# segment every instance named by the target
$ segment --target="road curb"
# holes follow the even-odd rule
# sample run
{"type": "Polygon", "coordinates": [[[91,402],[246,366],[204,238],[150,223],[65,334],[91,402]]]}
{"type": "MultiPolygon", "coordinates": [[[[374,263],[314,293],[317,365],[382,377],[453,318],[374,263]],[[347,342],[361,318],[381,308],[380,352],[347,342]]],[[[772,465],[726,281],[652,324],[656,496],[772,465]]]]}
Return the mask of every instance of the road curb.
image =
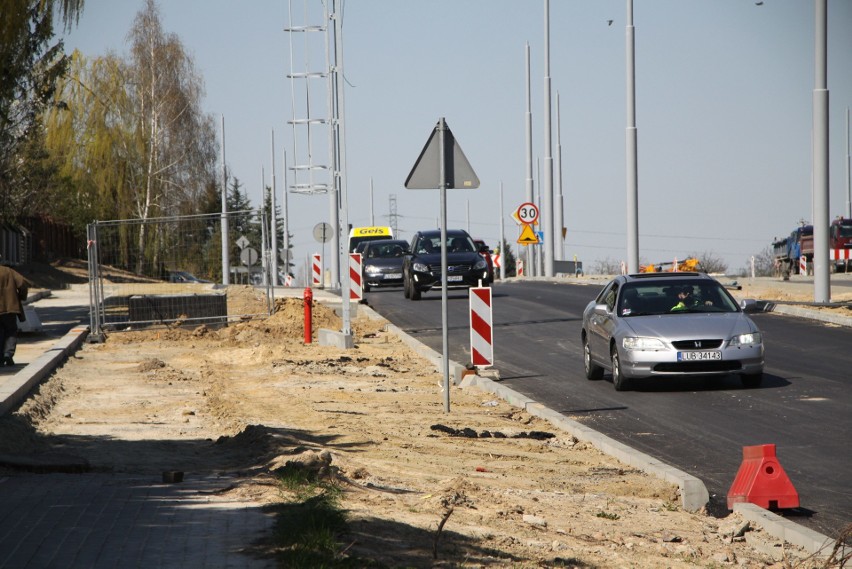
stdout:
{"type": "Polygon", "coordinates": [[[679,487],[681,494],[681,504],[685,511],[695,512],[704,507],[709,501],[709,493],[704,483],[699,479],[632,448],[546,407],[535,401],[489,379],[478,376],[467,376],[462,382],[461,387],[474,387],[499,396],[511,404],[519,406],[532,415],[548,420],[557,427],[569,433],[580,441],[587,442],[605,453],[628,465],[636,467],[648,474],[656,476],[679,487]]]}
{"type": "MultiPolygon", "coordinates": [[[[759,525],[769,534],[801,548],[810,554],[827,557],[837,541],[825,535],[795,523],[772,512],[750,503],[735,503],[733,510],[743,516],[744,519],[759,525]]],[[[840,558],[852,554],[852,548],[845,547],[839,551],[840,558]]]]}
{"type": "Polygon", "coordinates": [[[852,317],[837,315],[793,305],[776,304],[771,301],[765,301],[767,304],[767,311],[769,312],[815,320],[848,327],[852,327],[852,317]]]}
{"type": "Polygon", "coordinates": [[[89,326],[80,326],[72,329],[49,349],[34,361],[28,364],[14,375],[7,378],[0,387],[0,416],[4,415],[19,404],[39,382],[53,372],[58,365],[77,349],[89,333],[89,326]]]}

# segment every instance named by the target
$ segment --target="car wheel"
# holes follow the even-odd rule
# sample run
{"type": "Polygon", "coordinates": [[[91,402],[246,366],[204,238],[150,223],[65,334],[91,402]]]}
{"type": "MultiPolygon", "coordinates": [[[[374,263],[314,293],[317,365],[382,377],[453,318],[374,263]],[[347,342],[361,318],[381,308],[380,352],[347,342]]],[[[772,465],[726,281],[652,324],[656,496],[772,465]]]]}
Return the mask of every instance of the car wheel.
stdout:
{"type": "Polygon", "coordinates": [[[592,361],[591,351],[588,339],[588,337],[584,336],[583,341],[584,367],[587,380],[600,380],[603,375],[603,368],[599,366],[592,361]]]}
{"type": "Polygon", "coordinates": [[[364,281],[363,288],[363,292],[365,292],[365,293],[370,291],[370,286],[365,282],[364,281]]]}
{"type": "Polygon", "coordinates": [[[403,286],[404,298],[409,299],[410,297],[410,283],[408,278],[404,275],[403,278],[403,286]]]}
{"type": "Polygon", "coordinates": [[[755,374],[745,374],[741,376],[741,380],[744,387],[749,388],[754,388],[759,387],[762,382],[763,378],[763,373],[757,373],[755,374]]]}
{"type": "Polygon", "coordinates": [[[624,391],[627,387],[627,381],[623,376],[620,364],[620,359],[616,348],[614,345],[611,350],[611,359],[612,371],[613,385],[616,391],[624,391]]]}
{"type": "Polygon", "coordinates": [[[416,301],[420,300],[421,298],[421,292],[416,286],[413,282],[411,282],[410,287],[410,299],[416,301]]]}

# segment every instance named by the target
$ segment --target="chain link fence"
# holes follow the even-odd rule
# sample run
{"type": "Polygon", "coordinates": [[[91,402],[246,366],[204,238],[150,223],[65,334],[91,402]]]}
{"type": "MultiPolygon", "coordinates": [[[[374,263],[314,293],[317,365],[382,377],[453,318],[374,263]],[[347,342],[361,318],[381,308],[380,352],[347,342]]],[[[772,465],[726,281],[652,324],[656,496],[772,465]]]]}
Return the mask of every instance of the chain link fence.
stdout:
{"type": "Polygon", "coordinates": [[[91,334],[97,340],[107,331],[130,330],[159,325],[176,326],[187,324],[225,325],[230,321],[269,316],[273,310],[272,281],[269,271],[267,217],[262,210],[248,210],[229,213],[95,222],[87,227],[91,334]],[[229,285],[223,285],[222,230],[227,225],[229,285]]]}

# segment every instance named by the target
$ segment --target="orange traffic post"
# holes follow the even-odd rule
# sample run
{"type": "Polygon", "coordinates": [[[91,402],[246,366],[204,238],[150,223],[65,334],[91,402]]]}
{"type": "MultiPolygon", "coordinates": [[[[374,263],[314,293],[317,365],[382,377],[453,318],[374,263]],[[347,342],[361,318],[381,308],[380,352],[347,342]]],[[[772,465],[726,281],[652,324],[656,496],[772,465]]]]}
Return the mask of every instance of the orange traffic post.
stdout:
{"type": "Polygon", "coordinates": [[[304,291],[304,343],[309,344],[312,342],[312,303],[313,299],[312,294],[312,289],[308,286],[304,291]]]}
{"type": "Polygon", "coordinates": [[[774,509],[795,508],[799,507],[799,496],[780,464],[776,456],[776,444],[771,444],[760,445],[743,447],[743,461],[738,471],[734,481],[727,495],[727,503],[728,509],[732,510],[734,504],[743,502],[752,503],[766,509],[774,509]]]}

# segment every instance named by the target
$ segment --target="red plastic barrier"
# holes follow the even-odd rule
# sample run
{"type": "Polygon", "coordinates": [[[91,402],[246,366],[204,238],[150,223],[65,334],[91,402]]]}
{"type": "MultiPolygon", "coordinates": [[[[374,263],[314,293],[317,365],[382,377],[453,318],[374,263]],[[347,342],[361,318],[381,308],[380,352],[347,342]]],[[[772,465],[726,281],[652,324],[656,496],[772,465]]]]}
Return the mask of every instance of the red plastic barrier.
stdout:
{"type": "Polygon", "coordinates": [[[733,510],[733,504],[743,502],[752,503],[766,509],[772,509],[795,508],[799,507],[799,496],[777,459],[775,444],[760,445],[743,447],[743,461],[738,471],[734,481],[727,495],[727,508],[733,510]]]}

